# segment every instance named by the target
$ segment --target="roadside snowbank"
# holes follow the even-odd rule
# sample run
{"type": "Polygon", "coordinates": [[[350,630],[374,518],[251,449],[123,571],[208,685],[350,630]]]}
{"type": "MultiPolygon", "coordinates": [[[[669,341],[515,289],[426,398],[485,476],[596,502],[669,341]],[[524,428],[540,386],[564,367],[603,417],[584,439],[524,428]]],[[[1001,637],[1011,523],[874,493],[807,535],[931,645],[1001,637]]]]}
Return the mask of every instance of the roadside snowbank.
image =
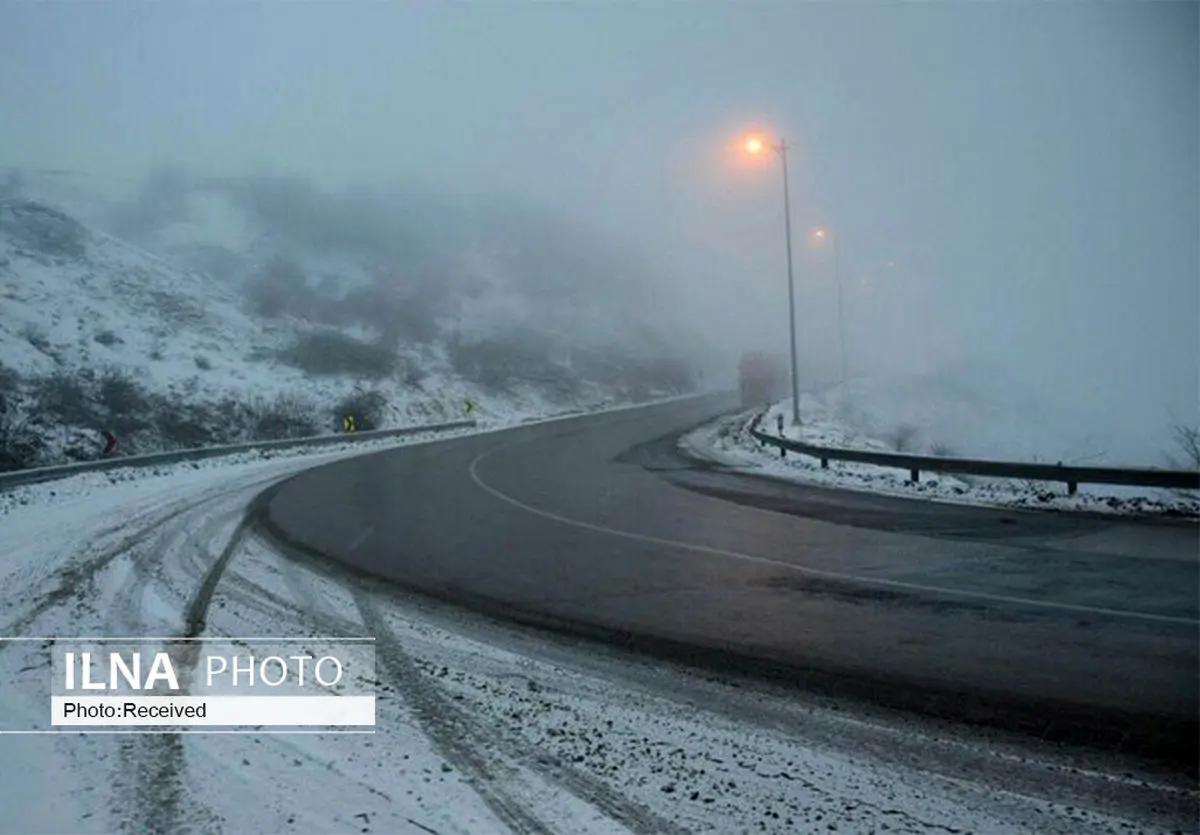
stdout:
{"type": "MultiPolygon", "coordinates": [[[[748,425],[753,412],[725,417],[682,436],[678,446],[689,454],[778,479],[827,487],[970,505],[1133,515],[1200,517],[1200,495],[1196,492],[1102,485],[1080,485],[1075,496],[1069,496],[1066,484],[928,473],[923,473],[920,482],[912,483],[906,470],[849,462],[829,461],[829,469],[822,469],[818,460],[791,452],[784,458],[776,447],[762,447],[750,435],[748,425]]],[[[790,402],[776,404],[769,409],[760,429],[769,434],[777,434],[778,419],[783,416],[785,437],[820,446],[895,452],[903,444],[864,434],[859,427],[839,420],[819,397],[806,393],[801,400],[801,427],[790,426],[790,402]]]]}

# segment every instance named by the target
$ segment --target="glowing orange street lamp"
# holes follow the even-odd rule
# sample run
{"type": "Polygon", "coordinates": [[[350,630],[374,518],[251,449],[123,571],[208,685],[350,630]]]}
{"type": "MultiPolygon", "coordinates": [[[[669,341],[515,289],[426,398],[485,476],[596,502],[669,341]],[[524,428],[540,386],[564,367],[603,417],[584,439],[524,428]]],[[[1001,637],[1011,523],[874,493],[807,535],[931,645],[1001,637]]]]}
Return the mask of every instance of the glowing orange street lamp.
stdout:
{"type": "Polygon", "coordinates": [[[785,140],[781,138],[777,144],[769,142],[764,136],[755,134],[745,138],[744,147],[747,152],[753,155],[764,154],[768,149],[779,155],[782,163],[782,172],[784,196],[785,234],[788,282],[791,380],[792,418],[793,425],[800,425],[798,390],[795,295],[793,271],[792,240],[790,224],[790,201],[788,179],[787,154],[788,147],[785,140]]]}

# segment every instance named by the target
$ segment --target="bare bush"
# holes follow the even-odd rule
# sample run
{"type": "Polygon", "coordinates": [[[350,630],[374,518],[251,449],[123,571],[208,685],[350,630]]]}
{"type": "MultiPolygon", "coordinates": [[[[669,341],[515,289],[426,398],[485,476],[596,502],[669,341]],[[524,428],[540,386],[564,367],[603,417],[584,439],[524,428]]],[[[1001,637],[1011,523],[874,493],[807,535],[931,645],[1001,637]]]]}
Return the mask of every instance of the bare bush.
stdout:
{"type": "Polygon", "coordinates": [[[0,362],[0,399],[4,398],[7,392],[10,397],[16,395],[20,388],[22,381],[20,373],[0,362]]]}
{"type": "Polygon", "coordinates": [[[21,378],[15,370],[0,365],[0,471],[10,471],[34,466],[38,463],[44,448],[44,441],[40,434],[30,425],[24,399],[20,390],[21,378]]]}
{"type": "Polygon", "coordinates": [[[11,471],[37,466],[40,462],[45,446],[44,438],[30,423],[26,416],[0,408],[0,471],[11,471]]]}
{"type": "Polygon", "coordinates": [[[955,449],[950,446],[940,442],[936,442],[930,445],[930,453],[932,456],[945,458],[956,457],[958,454],[955,449]]]}
{"type": "Polygon", "coordinates": [[[95,387],[95,400],[99,407],[95,417],[108,428],[119,433],[131,433],[145,429],[157,423],[153,412],[162,407],[140,384],[117,369],[110,368],[101,373],[95,387]]]}
{"type": "Polygon", "coordinates": [[[886,438],[888,442],[896,452],[907,452],[912,449],[919,434],[919,430],[915,426],[906,423],[897,426],[889,432],[886,438]]]}
{"type": "Polygon", "coordinates": [[[358,431],[369,431],[382,428],[387,401],[386,397],[379,391],[357,390],[343,399],[335,406],[335,419],[339,421],[348,416],[353,418],[355,426],[358,431]]]}
{"type": "Polygon", "coordinates": [[[311,403],[295,396],[281,395],[273,401],[258,407],[252,430],[252,437],[257,440],[268,440],[307,437],[319,434],[320,428],[317,419],[317,410],[311,403]]]}
{"type": "MultiPolygon", "coordinates": [[[[1172,433],[1178,451],[1177,455],[1167,457],[1168,465],[1175,469],[1184,469],[1192,471],[1200,471],[1200,426],[1188,426],[1180,424],[1174,427],[1172,433]]],[[[1184,489],[1172,491],[1178,497],[1190,501],[1194,500],[1197,494],[1195,490],[1184,489]]]]}
{"type": "MultiPolygon", "coordinates": [[[[1173,428],[1172,433],[1176,446],[1183,458],[1182,467],[1193,470],[1200,470],[1200,427],[1191,427],[1183,425],[1178,425],[1173,428]]],[[[1182,466],[1176,459],[1172,458],[1172,465],[1178,467],[1182,466]]]]}
{"type": "Polygon", "coordinates": [[[78,426],[95,426],[99,415],[99,411],[82,376],[63,371],[36,378],[31,383],[34,407],[39,418],[55,423],[78,426]]]}
{"type": "Polygon", "coordinates": [[[177,448],[189,449],[211,445],[221,440],[219,427],[212,421],[210,410],[204,407],[181,403],[165,398],[158,398],[153,411],[153,426],[159,437],[161,446],[166,449],[177,448]]]}

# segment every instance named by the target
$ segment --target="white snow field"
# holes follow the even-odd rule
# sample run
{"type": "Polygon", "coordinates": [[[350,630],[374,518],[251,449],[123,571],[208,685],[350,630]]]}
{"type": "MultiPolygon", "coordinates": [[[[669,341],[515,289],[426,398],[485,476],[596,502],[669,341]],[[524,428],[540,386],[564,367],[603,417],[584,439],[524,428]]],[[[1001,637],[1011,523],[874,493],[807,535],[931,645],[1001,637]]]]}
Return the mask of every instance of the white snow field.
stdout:
{"type": "MultiPolygon", "coordinates": [[[[306,454],[243,455],[157,469],[81,476],[4,493],[0,511],[0,636],[181,635],[186,611],[221,553],[232,553],[208,605],[205,636],[374,636],[377,661],[377,726],[374,734],[0,734],[0,831],[27,833],[177,832],[228,833],[695,833],[1104,833],[1184,831],[1194,825],[1195,786],[1106,757],[1035,746],[996,734],[978,738],[951,727],[862,713],[748,680],[704,674],[581,642],[499,624],[313,562],[293,560],[238,526],[250,501],[267,486],[303,468],[343,456],[424,440],[410,437],[306,454]]],[[[46,726],[48,673],[39,643],[0,642],[0,707],[8,726],[46,726]]]]}
{"type": "MultiPolygon", "coordinates": [[[[1071,464],[1081,466],[1196,467],[1181,454],[1174,462],[1168,449],[1158,461],[1113,460],[1101,438],[1069,433],[1030,402],[1007,403],[987,391],[988,380],[980,380],[975,391],[964,391],[963,384],[949,385],[928,376],[857,381],[800,395],[801,426],[793,426],[790,398],[769,407],[759,429],[775,436],[782,416],[784,437],[818,446],[990,460],[1071,464]]],[[[830,461],[828,469],[822,469],[818,459],[792,453],[783,458],[774,446],[762,446],[746,431],[754,411],[722,418],[685,435],[679,445],[686,452],[773,478],[817,485],[962,504],[1118,514],[1163,514],[1200,517],[1200,493],[1139,487],[1080,484],[1076,495],[1070,497],[1066,484],[922,472],[918,484],[911,483],[908,471],[851,462],[830,461]]]]}

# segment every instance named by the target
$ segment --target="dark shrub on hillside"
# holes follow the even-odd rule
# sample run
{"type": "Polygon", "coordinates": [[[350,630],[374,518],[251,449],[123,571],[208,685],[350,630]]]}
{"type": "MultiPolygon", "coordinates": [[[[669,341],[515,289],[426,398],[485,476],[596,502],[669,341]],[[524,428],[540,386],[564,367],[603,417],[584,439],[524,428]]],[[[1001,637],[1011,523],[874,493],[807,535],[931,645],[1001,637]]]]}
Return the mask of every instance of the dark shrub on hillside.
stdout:
{"type": "Polygon", "coordinates": [[[44,441],[39,432],[31,427],[23,409],[24,399],[20,390],[20,375],[15,371],[0,364],[0,472],[36,466],[44,448],[44,441]]]}
{"type": "Polygon", "coordinates": [[[63,371],[36,378],[31,383],[34,407],[40,421],[79,426],[95,426],[100,414],[81,375],[63,371]]]}
{"type": "Polygon", "coordinates": [[[377,379],[388,376],[395,370],[397,359],[395,352],[383,345],[366,343],[337,332],[318,332],[298,336],[291,346],[281,352],[279,356],[282,361],[313,375],[346,375],[377,379]]]}
{"type": "Polygon", "coordinates": [[[101,373],[94,386],[94,426],[110,429],[119,435],[128,435],[156,425],[155,410],[161,406],[140,384],[117,369],[109,368],[101,373]]]}
{"type": "Polygon", "coordinates": [[[892,429],[886,436],[886,439],[895,451],[903,453],[912,450],[920,430],[916,427],[910,424],[900,424],[892,429]]]}
{"type": "Polygon", "coordinates": [[[316,418],[317,412],[313,406],[299,398],[284,395],[269,403],[257,407],[252,433],[255,440],[270,440],[313,436],[320,433],[320,427],[316,418]]]}
{"type": "Polygon", "coordinates": [[[339,402],[335,408],[335,418],[340,428],[343,417],[350,416],[354,418],[356,431],[369,431],[382,428],[387,399],[383,394],[377,391],[367,391],[359,390],[349,395],[339,402]]]}
{"type": "Polygon", "coordinates": [[[14,396],[19,390],[21,382],[21,375],[15,370],[0,362],[0,399],[2,399],[7,395],[10,397],[14,396]]]}
{"type": "Polygon", "coordinates": [[[28,421],[4,409],[0,414],[0,472],[24,469],[39,465],[45,445],[43,436],[30,426],[28,421]]]}
{"type": "Polygon", "coordinates": [[[222,440],[218,426],[213,420],[209,408],[181,403],[161,397],[153,409],[153,427],[160,437],[163,448],[196,448],[215,444],[222,440]]]}
{"type": "Polygon", "coordinates": [[[134,380],[116,369],[106,369],[100,376],[96,384],[96,397],[99,404],[109,416],[129,416],[146,413],[152,409],[151,399],[143,387],[134,380]]]}
{"type": "Polygon", "coordinates": [[[241,401],[230,397],[227,397],[215,403],[210,407],[216,421],[221,425],[230,428],[226,431],[231,435],[238,433],[247,425],[246,417],[249,411],[247,405],[241,401]]]}

